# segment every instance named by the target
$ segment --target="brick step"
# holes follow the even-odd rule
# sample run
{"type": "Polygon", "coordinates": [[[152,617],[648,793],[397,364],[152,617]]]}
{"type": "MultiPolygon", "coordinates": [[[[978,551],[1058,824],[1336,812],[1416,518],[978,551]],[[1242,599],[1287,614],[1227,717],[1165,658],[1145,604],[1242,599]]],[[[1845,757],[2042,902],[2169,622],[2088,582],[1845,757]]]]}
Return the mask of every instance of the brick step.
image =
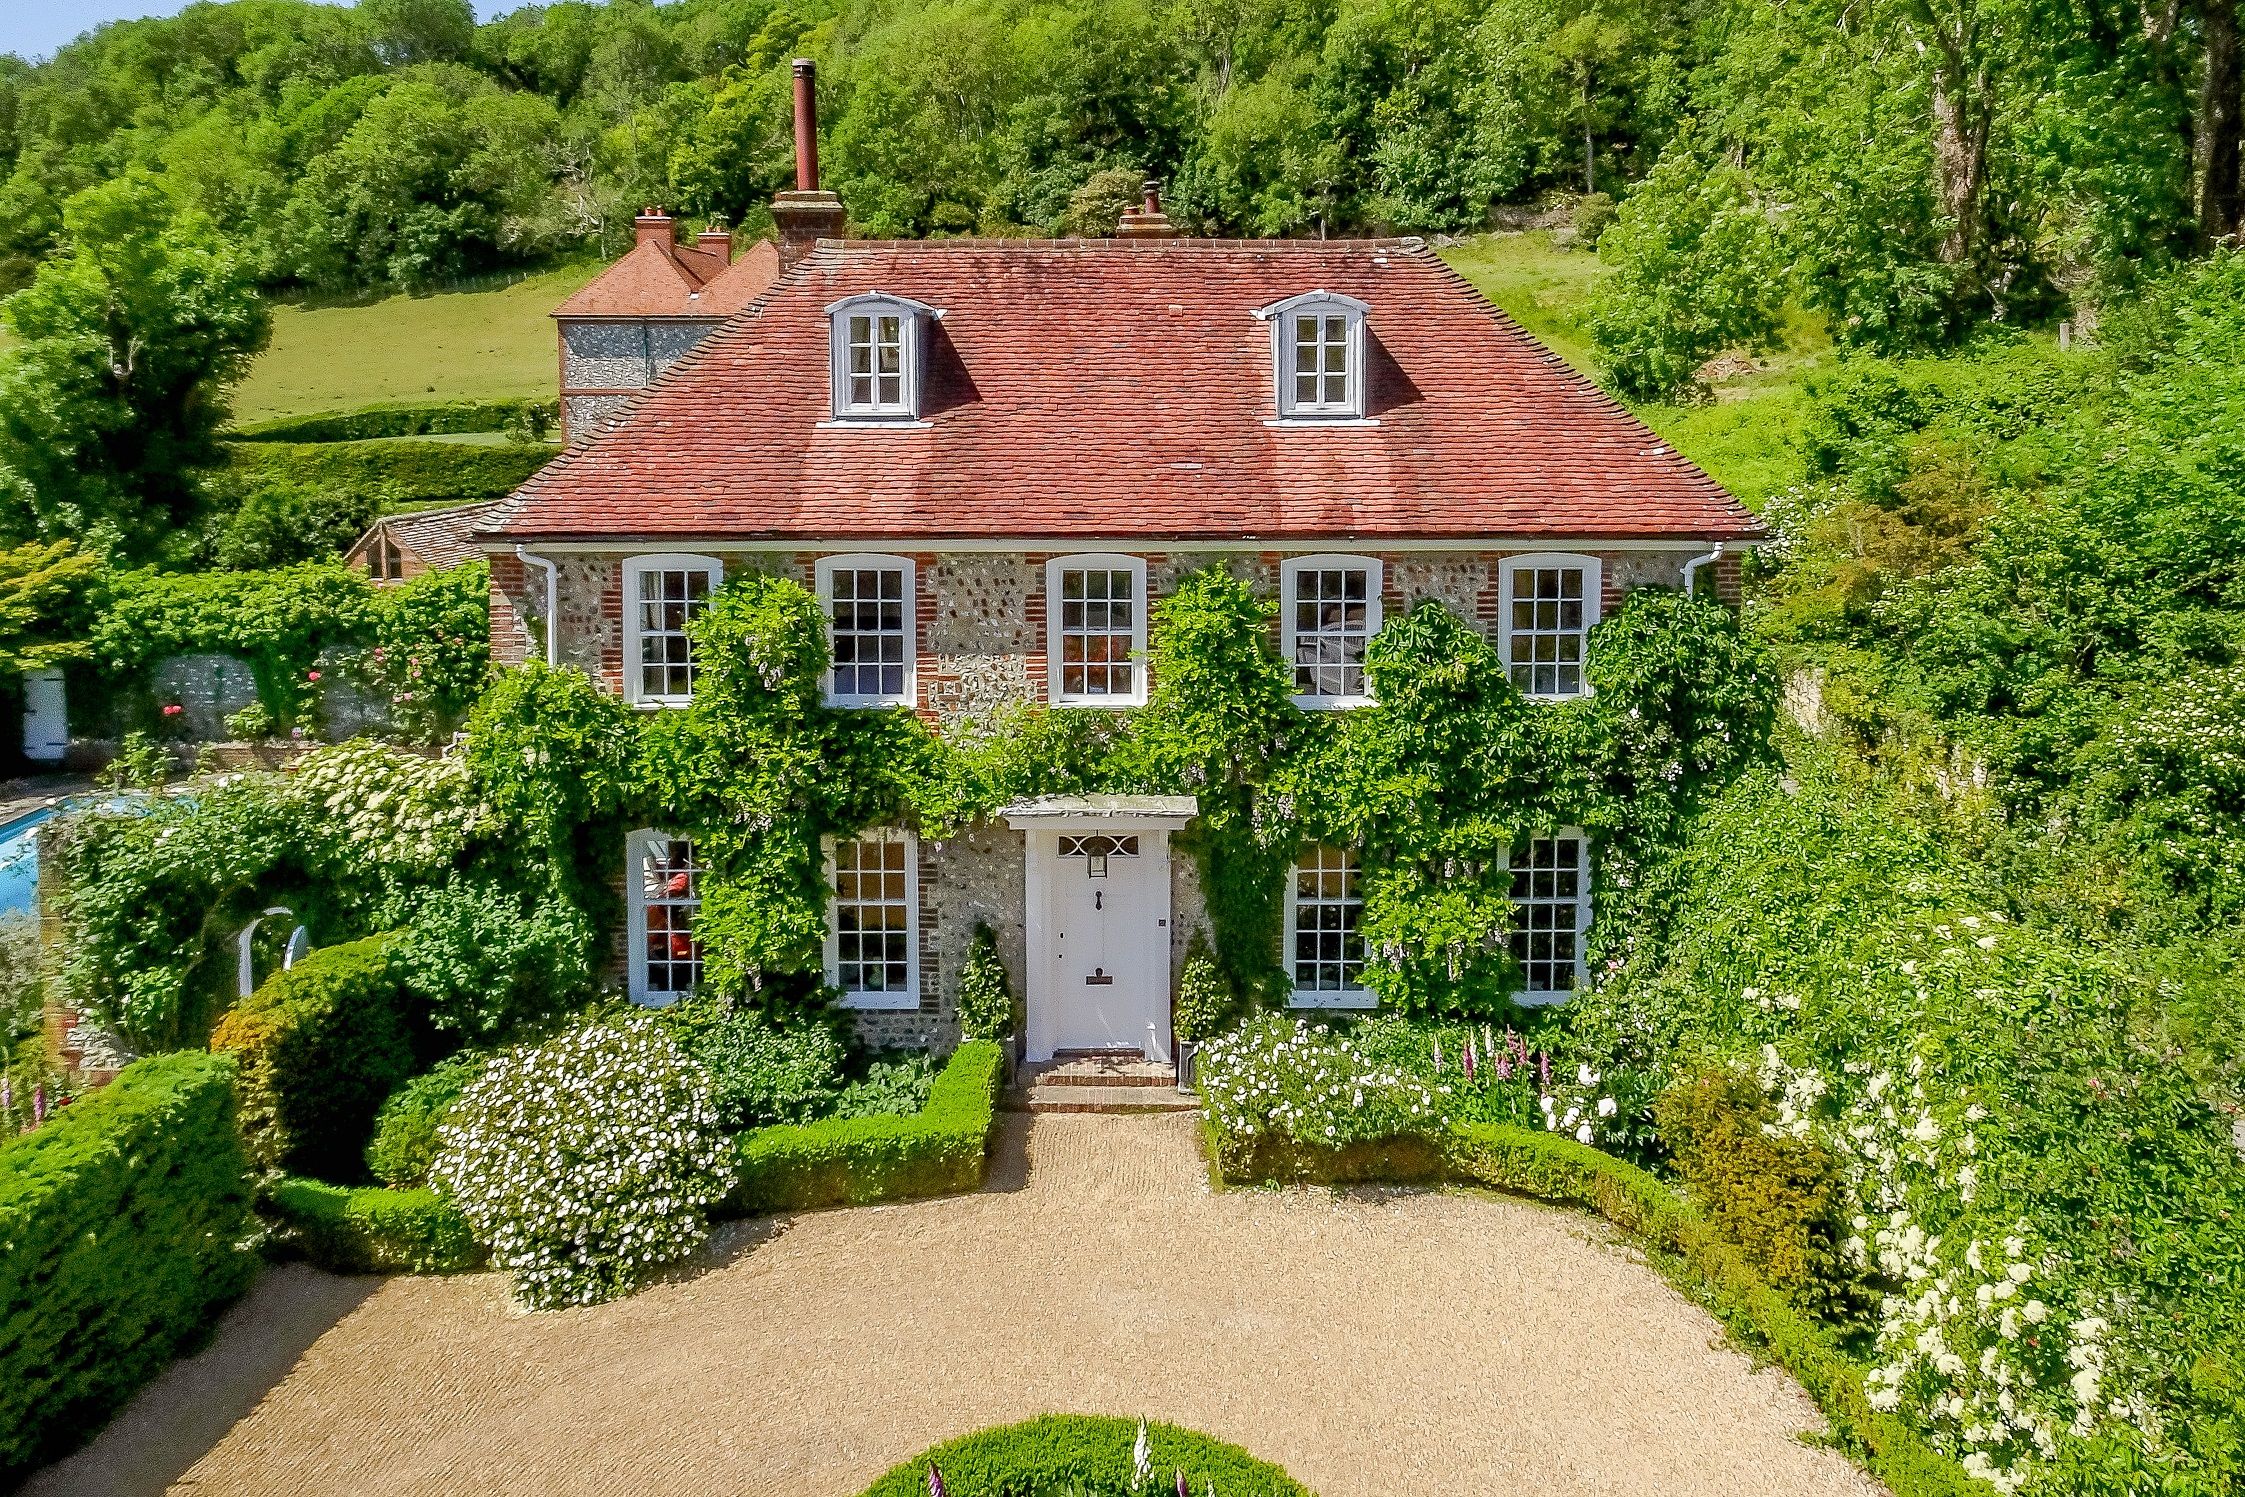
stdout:
{"type": "Polygon", "coordinates": [[[1078,1086],[1039,1086],[1024,1092],[1008,1093],[1003,1102],[1007,1110],[1033,1113],[1159,1114],[1198,1110],[1198,1099],[1178,1092],[1173,1086],[1163,1088],[1078,1086]]]}
{"type": "Polygon", "coordinates": [[[1150,1063],[1134,1058],[1126,1063],[1067,1061],[1024,1068],[1026,1084],[1038,1087],[1068,1086],[1141,1087],[1171,1087],[1175,1080],[1175,1067],[1150,1063]]]}

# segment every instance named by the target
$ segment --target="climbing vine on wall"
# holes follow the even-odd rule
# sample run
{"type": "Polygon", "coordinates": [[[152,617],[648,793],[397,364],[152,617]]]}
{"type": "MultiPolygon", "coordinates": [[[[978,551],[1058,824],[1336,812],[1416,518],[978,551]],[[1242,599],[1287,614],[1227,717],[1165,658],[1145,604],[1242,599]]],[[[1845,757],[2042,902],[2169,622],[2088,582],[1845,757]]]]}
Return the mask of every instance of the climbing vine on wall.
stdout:
{"type": "Polygon", "coordinates": [[[825,708],[820,697],[826,640],[817,602],[796,583],[759,575],[729,582],[693,626],[698,679],[693,707],[647,720],[643,750],[650,816],[695,838],[704,871],[701,925],[706,979],[721,991],[808,995],[820,966],[826,892],[821,838],[907,818],[938,837],[1025,795],[1109,791],[1195,795],[1202,813],[1179,845],[1197,860],[1223,976],[1243,1003],[1281,1002],[1288,983],[1280,953],[1287,867],[1316,840],[1360,850],[1364,866],[1367,981],[1389,1005],[1409,1012],[1484,1015],[1503,1009],[1516,985],[1506,938],[1512,918],[1510,854],[1527,836],[1579,825],[1621,879],[1671,842],[1699,799],[1763,749],[1775,690],[1770,670],[1721,605],[1652,589],[1633,595],[1591,639],[1593,696],[1555,705],[1523,700],[1485,636],[1433,601],[1391,621],[1371,645],[1366,668],[1378,705],[1337,714],[1294,706],[1290,674],[1275,652],[1273,606],[1226,571],[1190,575],[1154,612],[1149,704],[1128,714],[1017,707],[939,738],[909,712],[825,708]]]}

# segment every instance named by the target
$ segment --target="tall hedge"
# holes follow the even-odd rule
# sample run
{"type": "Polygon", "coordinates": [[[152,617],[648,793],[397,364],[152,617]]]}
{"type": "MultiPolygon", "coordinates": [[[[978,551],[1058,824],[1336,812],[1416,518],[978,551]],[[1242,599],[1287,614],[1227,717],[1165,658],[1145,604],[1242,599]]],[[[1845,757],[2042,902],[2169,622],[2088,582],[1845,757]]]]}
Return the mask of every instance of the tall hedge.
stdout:
{"type": "Polygon", "coordinates": [[[343,1182],[364,1178],[364,1151],[381,1103],[416,1069],[403,997],[390,950],[391,936],[377,936],[312,952],[292,968],[276,973],[222,1017],[212,1035],[211,1050],[236,1055],[240,1062],[240,1127],[249,1158],[258,1167],[343,1182]]]}
{"type": "Polygon", "coordinates": [[[468,501],[501,497],[511,492],[558,454],[559,448],[545,444],[471,444],[402,440],[388,441],[305,443],[267,441],[230,443],[229,467],[243,481],[380,491],[395,502],[429,499],[468,501]]]}
{"type": "Polygon", "coordinates": [[[156,1373],[208,1323],[211,1312],[245,1288],[256,1266],[249,1249],[250,1195],[233,1113],[234,1062],[224,1056],[177,1052],[134,1062],[108,1086],[69,1107],[37,1131],[0,1146],[0,1488],[83,1437],[156,1373]]]}
{"type": "Polygon", "coordinates": [[[466,400],[378,405],[358,409],[276,419],[239,427],[231,435],[235,441],[253,442],[329,443],[422,435],[504,431],[510,425],[540,418],[553,425],[557,419],[556,401],[512,400],[466,400]]]}

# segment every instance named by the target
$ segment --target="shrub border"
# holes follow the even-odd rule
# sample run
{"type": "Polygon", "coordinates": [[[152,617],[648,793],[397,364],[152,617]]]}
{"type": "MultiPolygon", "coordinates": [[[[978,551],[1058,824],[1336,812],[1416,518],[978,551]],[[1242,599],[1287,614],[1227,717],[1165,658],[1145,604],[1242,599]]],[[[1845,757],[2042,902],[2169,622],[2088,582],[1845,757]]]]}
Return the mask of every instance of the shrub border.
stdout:
{"type": "Polygon", "coordinates": [[[1899,1497],[1985,1497],[1986,1490],[1900,1418],[1869,1407],[1861,1368],[1818,1326],[1755,1273],[1736,1248],[1718,1238],[1695,1207],[1650,1173],[1570,1138],[1508,1124],[1460,1124],[1442,1138],[1402,1137],[1326,1149],[1269,1136],[1227,1137],[1211,1122],[1204,1124],[1212,1175],[1218,1185],[1284,1182],[1343,1183],[1448,1183],[1480,1186],[1591,1211],[1639,1244],[1670,1285],[1714,1314],[1744,1346],[1783,1367],[1807,1391],[1831,1425],[1833,1445],[1856,1459],[1899,1497]]]}
{"type": "MultiPolygon", "coordinates": [[[[1132,1450],[1140,1423],[1135,1419],[1079,1414],[1049,1414],[1019,1423],[985,1429],[935,1445],[888,1471],[865,1490],[861,1497],[925,1497],[929,1463],[936,1463],[952,1490],[977,1493],[1045,1491],[1049,1485],[1068,1490],[1127,1489],[1132,1471],[1132,1450]]],[[[1150,1420],[1146,1422],[1154,1493],[1168,1491],[1172,1474],[1182,1468],[1196,1494],[1211,1485],[1226,1497],[1314,1497],[1310,1490],[1279,1467],[1235,1445],[1183,1427],[1150,1420]]]]}
{"type": "Polygon", "coordinates": [[[981,1184],[1002,1076],[1002,1051],[994,1041],[971,1040],[961,1044],[932,1083],[926,1105],[914,1115],[841,1119],[765,1128],[742,1134],[737,1143],[740,1178],[727,1206],[740,1214],[863,1204],[971,1191],[981,1184]]]}
{"type": "Polygon", "coordinates": [[[486,1257],[467,1220],[454,1208],[427,1188],[346,1187],[304,1177],[282,1176],[260,1193],[259,1209],[276,1224],[277,1245],[328,1271],[347,1274],[384,1273],[454,1273],[482,1268],[486,1257]]]}

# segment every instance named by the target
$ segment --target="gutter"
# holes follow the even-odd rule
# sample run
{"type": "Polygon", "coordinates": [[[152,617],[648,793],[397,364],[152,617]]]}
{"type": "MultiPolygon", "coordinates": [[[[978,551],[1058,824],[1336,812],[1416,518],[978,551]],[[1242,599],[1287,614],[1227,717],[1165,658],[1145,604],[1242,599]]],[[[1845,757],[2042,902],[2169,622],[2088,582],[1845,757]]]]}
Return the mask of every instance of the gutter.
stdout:
{"type": "Polygon", "coordinates": [[[1687,560],[1682,567],[1682,590],[1688,596],[1693,594],[1698,569],[1716,561],[1726,554],[1726,543],[1718,542],[1708,554],[1687,560]]]}
{"type": "Polygon", "coordinates": [[[545,576],[545,597],[546,605],[544,652],[545,663],[549,666],[557,665],[558,565],[550,559],[531,553],[523,544],[517,543],[513,553],[520,562],[541,568],[545,576]]]}

